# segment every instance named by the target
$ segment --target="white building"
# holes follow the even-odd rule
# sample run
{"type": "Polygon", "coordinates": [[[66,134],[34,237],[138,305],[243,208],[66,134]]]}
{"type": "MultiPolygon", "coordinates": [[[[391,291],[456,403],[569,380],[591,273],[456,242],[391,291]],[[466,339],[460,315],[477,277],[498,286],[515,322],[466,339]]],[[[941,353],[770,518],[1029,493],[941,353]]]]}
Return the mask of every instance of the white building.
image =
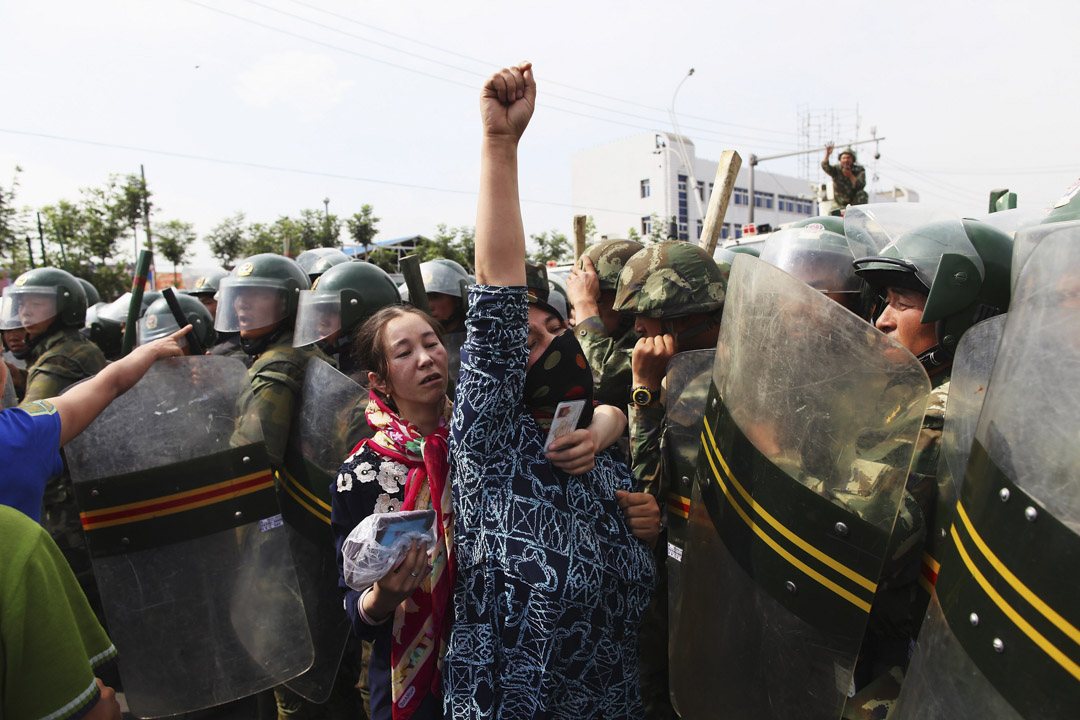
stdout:
{"type": "MultiPolygon", "coordinates": [[[[577,152],[571,156],[573,213],[593,216],[598,236],[626,238],[631,228],[644,237],[652,232],[652,222],[675,222],[679,239],[695,241],[700,237],[719,161],[696,158],[694,143],[686,137],[655,130],[577,152]]],[[[774,228],[818,214],[817,190],[821,186],[795,177],[764,172],[760,166],[755,170],[754,223],[760,229],[764,223],[774,228]]],[[[720,240],[742,237],[742,225],[750,221],[749,168],[745,157],[726,214],[720,240]]],[[[893,199],[874,196],[873,201],[887,201],[893,199]]]]}

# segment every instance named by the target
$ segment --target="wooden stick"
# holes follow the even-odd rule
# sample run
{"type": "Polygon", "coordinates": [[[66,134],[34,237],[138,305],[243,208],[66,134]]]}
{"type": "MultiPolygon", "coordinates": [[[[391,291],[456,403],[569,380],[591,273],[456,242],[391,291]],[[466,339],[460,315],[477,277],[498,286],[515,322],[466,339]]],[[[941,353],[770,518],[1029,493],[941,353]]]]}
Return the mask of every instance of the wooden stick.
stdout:
{"type": "Polygon", "coordinates": [[[718,167],[700,242],[700,246],[712,255],[715,251],[720,236],[729,202],[741,164],[741,157],[735,150],[726,150],[722,154],[718,167]]]}
{"type": "Polygon", "coordinates": [[[574,261],[576,262],[583,255],[586,248],[586,229],[587,217],[584,215],[574,215],[574,226],[575,242],[574,261]]]}

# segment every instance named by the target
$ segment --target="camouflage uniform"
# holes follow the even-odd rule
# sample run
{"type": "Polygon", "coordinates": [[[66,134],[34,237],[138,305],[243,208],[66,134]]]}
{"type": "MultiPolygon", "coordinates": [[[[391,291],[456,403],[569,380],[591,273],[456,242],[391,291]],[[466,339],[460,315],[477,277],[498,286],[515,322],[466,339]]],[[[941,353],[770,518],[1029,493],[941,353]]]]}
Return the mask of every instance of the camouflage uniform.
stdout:
{"type": "MultiPolygon", "coordinates": [[[[586,359],[593,371],[594,396],[598,401],[624,408],[630,404],[630,386],[632,378],[632,351],[640,335],[632,328],[632,322],[628,322],[614,335],[609,335],[599,316],[579,320],[574,328],[586,359]]],[[[586,250],[582,257],[589,257],[597,273],[601,292],[616,290],[618,277],[627,260],[644,246],[636,242],[614,240],[596,244],[586,250]]]]}
{"type": "MultiPolygon", "coordinates": [[[[31,364],[28,370],[23,404],[54,397],[73,384],[94,375],[106,366],[106,360],[97,346],[82,337],[76,329],[67,328],[53,331],[38,342],[27,359],[31,364]]],[[[95,612],[104,625],[104,614],[93,573],[70,477],[65,468],[64,474],[49,479],[45,488],[41,523],[54,539],[77,577],[95,612]]]]}
{"type": "MultiPolygon", "coordinates": [[[[646,611],[641,632],[641,689],[646,718],[653,720],[678,717],[671,705],[668,678],[668,587],[667,568],[668,540],[674,523],[676,533],[685,526],[686,515],[674,509],[682,507],[682,493],[670,494],[673,482],[680,477],[678,472],[665,468],[664,459],[679,451],[666,444],[667,398],[665,379],[659,397],[648,408],[630,404],[628,413],[632,470],[639,491],[653,494],[660,504],[666,530],[662,532],[656,547],[659,582],[652,602],[646,611]]],[[[675,241],[649,247],[636,254],[620,273],[614,306],[617,311],[665,319],[700,313],[712,313],[711,327],[717,324],[725,296],[726,272],[698,247],[689,243],[675,241]]],[[[690,381],[680,405],[691,398],[700,402],[698,417],[703,417],[710,379],[707,375],[690,381]]]]}
{"type": "Polygon", "coordinates": [[[822,170],[832,178],[834,200],[841,209],[851,205],[857,205],[869,203],[868,195],[865,189],[866,181],[866,172],[864,167],[854,163],[850,171],[856,176],[853,184],[843,173],[841,165],[831,165],[824,159],[821,164],[822,170]]]}
{"type": "Polygon", "coordinates": [[[929,603],[932,581],[927,578],[935,576],[937,562],[926,550],[936,530],[937,478],[940,447],[949,388],[949,373],[944,372],[934,378],[935,383],[917,440],[902,504],[894,527],[855,673],[854,684],[861,689],[847,703],[842,717],[848,720],[868,720],[884,717],[893,706],[899,694],[910,656],[929,603]]]}

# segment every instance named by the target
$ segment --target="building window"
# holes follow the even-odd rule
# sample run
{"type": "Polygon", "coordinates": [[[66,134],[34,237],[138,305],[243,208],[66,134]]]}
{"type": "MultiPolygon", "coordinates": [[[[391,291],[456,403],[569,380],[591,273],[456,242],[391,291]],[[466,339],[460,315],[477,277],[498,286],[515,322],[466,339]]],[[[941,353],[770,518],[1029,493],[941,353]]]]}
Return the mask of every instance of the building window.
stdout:
{"type": "Polygon", "coordinates": [[[703,221],[700,219],[698,219],[696,224],[697,226],[697,239],[700,240],[702,236],[703,228],[703,221]]]}
{"type": "Polygon", "coordinates": [[[749,205],[749,197],[747,189],[736,187],[734,189],[734,203],[737,205],[749,205]]]}
{"type": "Polygon", "coordinates": [[[735,234],[735,238],[738,239],[742,237],[742,226],[740,225],[736,225],[734,229],[735,234]]]}
{"type": "Polygon", "coordinates": [[[641,217],[641,231],[643,236],[648,236],[652,233],[651,220],[651,216],[641,217]]]}
{"type": "Polygon", "coordinates": [[[705,201],[704,188],[704,181],[697,181],[697,188],[699,199],[703,202],[705,201]]]}
{"type": "Polygon", "coordinates": [[[685,241],[689,239],[688,230],[688,215],[687,192],[687,185],[688,177],[684,175],[678,175],[678,239],[685,241]]]}
{"type": "Polygon", "coordinates": [[[731,233],[731,228],[730,223],[724,223],[721,230],[721,239],[725,240],[729,238],[731,233]]]}
{"type": "Polygon", "coordinates": [[[774,195],[771,193],[755,192],[754,203],[756,207],[771,209],[774,207],[774,195]]]}
{"type": "Polygon", "coordinates": [[[650,183],[649,179],[644,179],[640,181],[640,188],[641,198],[646,198],[650,196],[650,183]]]}

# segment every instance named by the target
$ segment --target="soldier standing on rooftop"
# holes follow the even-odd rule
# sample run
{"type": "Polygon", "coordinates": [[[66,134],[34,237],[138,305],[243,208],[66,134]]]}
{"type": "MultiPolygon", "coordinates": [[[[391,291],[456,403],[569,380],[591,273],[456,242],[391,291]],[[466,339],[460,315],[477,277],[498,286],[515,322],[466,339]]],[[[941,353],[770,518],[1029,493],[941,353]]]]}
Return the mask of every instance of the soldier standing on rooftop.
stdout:
{"type": "Polygon", "coordinates": [[[865,189],[866,181],[866,175],[864,166],[856,164],[856,154],[850,147],[843,150],[839,156],[839,165],[830,165],[829,160],[835,146],[829,143],[826,147],[826,155],[821,164],[822,170],[833,179],[833,198],[841,210],[849,205],[859,205],[869,203],[868,195],[865,189]]]}

